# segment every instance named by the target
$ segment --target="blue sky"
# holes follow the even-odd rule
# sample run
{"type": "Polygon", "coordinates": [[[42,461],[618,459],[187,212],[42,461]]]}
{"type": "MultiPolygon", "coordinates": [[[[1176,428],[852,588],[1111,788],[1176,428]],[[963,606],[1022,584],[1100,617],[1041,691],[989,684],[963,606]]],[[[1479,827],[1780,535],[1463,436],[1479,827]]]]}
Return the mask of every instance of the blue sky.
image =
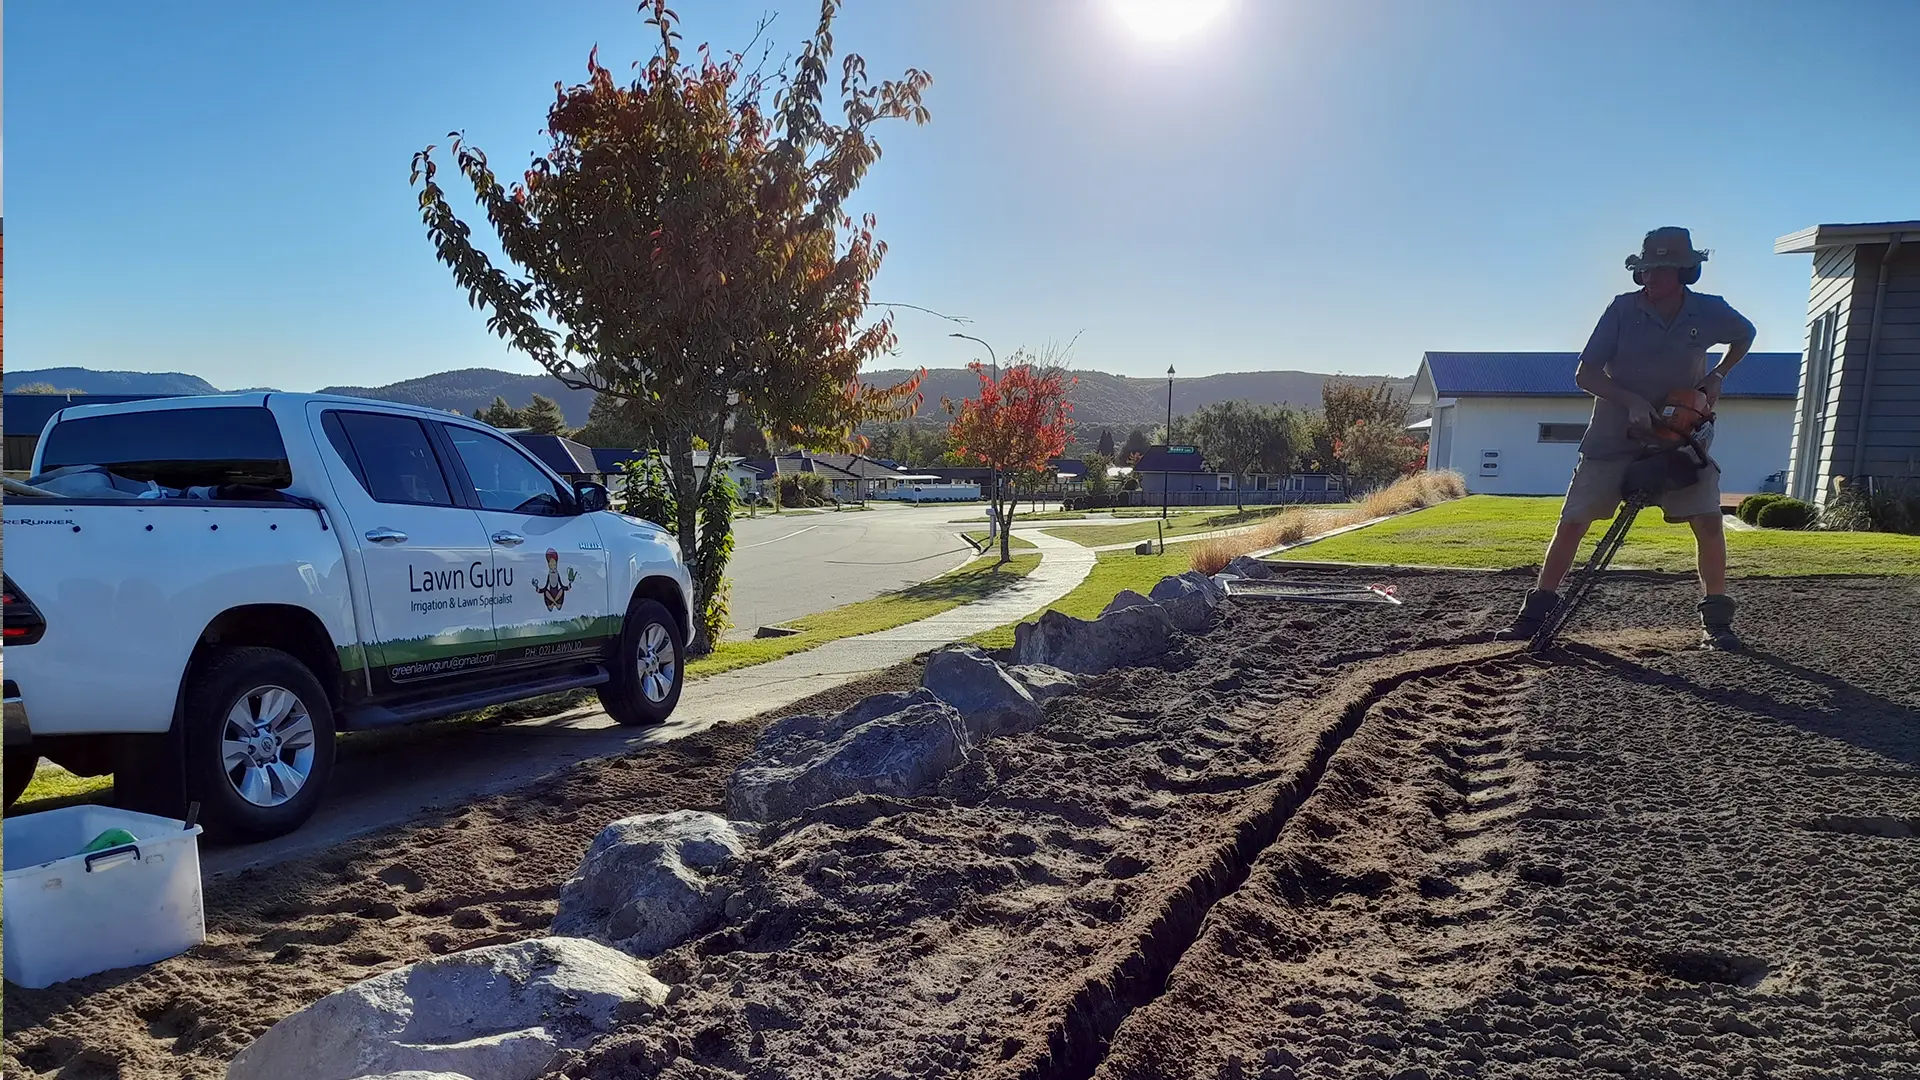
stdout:
{"type": "MultiPolygon", "coordinates": [[[[1802,348],[1808,257],[1772,255],[1774,238],[1817,222],[1920,218],[1920,151],[1911,110],[1920,97],[1920,4],[1899,0],[1538,3],[1533,0],[1238,0],[1173,44],[1130,31],[1111,0],[850,0],[836,36],[880,77],[914,65],[933,74],[928,127],[891,126],[858,207],[876,213],[890,252],[874,296],[963,315],[1001,351],[1079,336],[1075,366],[1142,375],[1281,368],[1407,374],[1425,349],[1578,349],[1609,296],[1632,287],[1621,265],[1648,227],[1682,223],[1714,254],[1700,288],[1724,294],[1758,324],[1762,349],[1802,348]]],[[[14,0],[5,6],[9,358],[14,369],[62,366],[196,372],[222,387],[378,384],[463,366],[538,370],[490,336],[430,251],[406,177],[410,154],[457,128],[515,172],[536,146],[554,81],[579,82],[590,46],[618,70],[646,54],[647,29],[631,3],[378,2],[280,3],[14,0]]],[[[789,0],[678,0],[688,41],[743,45],[762,11],[778,11],[771,38],[785,48],[802,38],[818,6],[789,0]]],[[[901,312],[899,366],[956,366],[977,355],[938,319],[901,312]]]]}

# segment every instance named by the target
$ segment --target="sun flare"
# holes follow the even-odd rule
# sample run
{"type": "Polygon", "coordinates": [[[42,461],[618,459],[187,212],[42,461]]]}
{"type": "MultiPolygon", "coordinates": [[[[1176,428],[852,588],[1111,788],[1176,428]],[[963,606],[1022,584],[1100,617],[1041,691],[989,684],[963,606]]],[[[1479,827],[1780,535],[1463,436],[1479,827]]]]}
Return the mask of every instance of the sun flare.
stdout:
{"type": "Polygon", "coordinates": [[[1145,42],[1168,44],[1196,35],[1217,21],[1231,5],[1232,0],[1106,0],[1108,5],[1127,29],[1137,38],[1145,42]]]}

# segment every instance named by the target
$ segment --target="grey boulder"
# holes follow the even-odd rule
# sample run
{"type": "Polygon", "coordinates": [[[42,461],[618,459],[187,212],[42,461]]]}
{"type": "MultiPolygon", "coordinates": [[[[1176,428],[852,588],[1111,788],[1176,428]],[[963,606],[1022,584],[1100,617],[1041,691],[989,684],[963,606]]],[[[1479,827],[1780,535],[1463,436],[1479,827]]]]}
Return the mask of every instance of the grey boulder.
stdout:
{"type": "Polygon", "coordinates": [[[804,715],[786,718],[770,726],[730,779],[727,798],[729,816],[758,821],[775,821],[794,817],[808,809],[859,794],[908,795],[939,778],[968,755],[971,740],[961,715],[924,687],[911,692],[874,695],[831,718],[804,715]]]}
{"type": "Polygon", "coordinates": [[[1037,621],[1017,625],[1014,655],[1018,664],[1045,664],[1078,674],[1096,674],[1118,667],[1133,665],[1166,652],[1177,632],[1167,612],[1160,605],[1149,602],[1110,610],[1091,622],[1052,611],[1044,612],[1037,621]]]}
{"type": "Polygon", "coordinates": [[[929,657],[923,675],[922,686],[959,713],[970,734],[977,739],[1032,730],[1043,719],[1044,711],[1029,690],[977,646],[961,645],[938,650],[929,657]]]}
{"type": "Polygon", "coordinates": [[[1224,573],[1245,578],[1260,580],[1270,579],[1273,575],[1273,569],[1265,563],[1245,555],[1232,558],[1223,570],[1224,573]]]}
{"type": "Polygon", "coordinates": [[[1174,624],[1189,634],[1202,632],[1210,626],[1213,613],[1224,598],[1224,590],[1207,575],[1194,571],[1163,578],[1151,591],[1151,600],[1165,608],[1174,624]]]}
{"type": "Polygon", "coordinates": [[[661,1007],[668,988],[652,976],[644,962],[600,944],[575,938],[547,937],[456,953],[406,966],[340,990],[279,1021],[233,1059],[227,1070],[227,1080],[344,1080],[395,1073],[449,1074],[474,1080],[536,1080],[564,1049],[580,1049],[624,1020],[661,1007]]]}
{"type": "Polygon", "coordinates": [[[1133,590],[1121,590],[1106,606],[1102,611],[1103,615],[1128,608],[1154,604],[1153,600],[1133,590]]]}
{"type": "Polygon", "coordinates": [[[723,870],[744,854],[756,828],[750,824],[733,822],[709,812],[686,811],[630,817],[610,823],[595,837],[575,875],[562,886],[551,931],[556,935],[594,940],[636,956],[651,957],[713,927],[720,919],[730,888],[723,870]]]}
{"type": "Polygon", "coordinates": [[[1020,664],[1008,668],[1008,673],[1025,687],[1035,700],[1043,704],[1053,698],[1075,691],[1079,686],[1079,678],[1072,673],[1047,664],[1020,664]]]}

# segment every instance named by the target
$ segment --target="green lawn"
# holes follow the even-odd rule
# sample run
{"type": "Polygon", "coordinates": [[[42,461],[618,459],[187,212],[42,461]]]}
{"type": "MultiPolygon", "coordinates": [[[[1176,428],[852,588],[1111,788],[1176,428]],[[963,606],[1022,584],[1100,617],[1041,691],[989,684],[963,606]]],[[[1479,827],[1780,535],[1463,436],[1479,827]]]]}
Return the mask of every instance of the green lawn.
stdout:
{"type": "MultiPolygon", "coordinates": [[[[1302,550],[1300,558],[1323,561],[1506,569],[1538,563],[1554,528],[1560,505],[1560,499],[1470,496],[1316,543],[1302,550]]],[[[1739,576],[1846,574],[1920,574],[1920,537],[1877,533],[1747,531],[1728,529],[1729,573],[1739,576]]],[[[1694,566],[1693,538],[1688,526],[1667,524],[1656,508],[1641,513],[1613,565],[1686,573],[1694,566]]],[[[1590,532],[1588,544],[1596,543],[1607,525],[1602,521],[1590,532]]]]}
{"type": "MultiPolygon", "coordinates": [[[[688,680],[775,660],[837,639],[890,629],[984,598],[1030,573],[1040,562],[1038,554],[1020,555],[1002,567],[995,564],[996,555],[983,555],[954,572],[896,591],[787,623],[802,633],[785,637],[721,643],[711,654],[688,663],[688,680]]],[[[587,701],[590,692],[578,691],[496,707],[427,724],[342,735],[342,755],[381,750],[396,741],[413,741],[447,725],[498,722],[549,714],[587,701]]],[[[33,781],[9,814],[30,813],[103,798],[112,785],[111,776],[79,777],[44,760],[33,781]]],[[[1033,546],[1016,537],[1014,547],[1033,546]]]]}
{"type": "MultiPolygon", "coordinates": [[[[1192,534],[1255,524],[1292,507],[1288,505],[1268,505],[1237,510],[1231,509],[1173,515],[1165,527],[1165,536],[1171,538],[1192,534]]],[[[1160,534],[1156,522],[1143,522],[1130,524],[1079,526],[1069,526],[1044,530],[1052,535],[1088,546],[1136,542],[1157,538],[1160,534]]],[[[1138,508],[1143,515],[1155,513],[1151,508],[1138,508]]]]}
{"type": "Polygon", "coordinates": [[[8,816],[54,809],[83,802],[98,801],[112,786],[111,776],[85,777],[72,774],[49,761],[42,760],[31,783],[16,804],[7,810],[8,816]]]}
{"type": "Polygon", "coordinates": [[[956,571],[904,589],[785,623],[802,633],[790,636],[721,643],[711,655],[689,662],[687,675],[691,679],[771,661],[836,639],[887,630],[981,599],[1027,575],[1040,563],[1039,555],[1018,556],[1003,566],[996,565],[997,555],[983,555],[956,571]]]}
{"type": "MultiPolygon", "coordinates": [[[[1127,551],[1101,552],[1088,576],[1081,584],[1048,608],[1079,618],[1095,619],[1118,592],[1129,589],[1146,595],[1164,577],[1181,573],[1191,569],[1189,553],[1176,549],[1165,553],[1143,556],[1127,551]]],[[[1006,648],[1013,644],[1013,623],[973,637],[973,642],[987,648],[1006,648]]],[[[1028,621],[1039,616],[1035,613],[1020,621],[1028,621]]]]}

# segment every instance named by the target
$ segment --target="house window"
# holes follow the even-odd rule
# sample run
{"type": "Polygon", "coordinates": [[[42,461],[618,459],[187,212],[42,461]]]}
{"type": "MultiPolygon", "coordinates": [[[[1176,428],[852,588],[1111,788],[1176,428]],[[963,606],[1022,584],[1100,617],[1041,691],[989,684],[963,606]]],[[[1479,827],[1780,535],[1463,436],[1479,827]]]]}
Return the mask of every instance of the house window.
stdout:
{"type": "Polygon", "coordinates": [[[1218,474],[1217,480],[1218,484],[1217,490],[1222,491],[1227,491],[1232,490],[1232,476],[1229,474],[1218,474]]]}
{"type": "Polygon", "coordinates": [[[1579,443],[1583,439],[1588,427],[1586,423],[1540,423],[1538,427],[1538,442],[1543,443],[1579,443]]]}

